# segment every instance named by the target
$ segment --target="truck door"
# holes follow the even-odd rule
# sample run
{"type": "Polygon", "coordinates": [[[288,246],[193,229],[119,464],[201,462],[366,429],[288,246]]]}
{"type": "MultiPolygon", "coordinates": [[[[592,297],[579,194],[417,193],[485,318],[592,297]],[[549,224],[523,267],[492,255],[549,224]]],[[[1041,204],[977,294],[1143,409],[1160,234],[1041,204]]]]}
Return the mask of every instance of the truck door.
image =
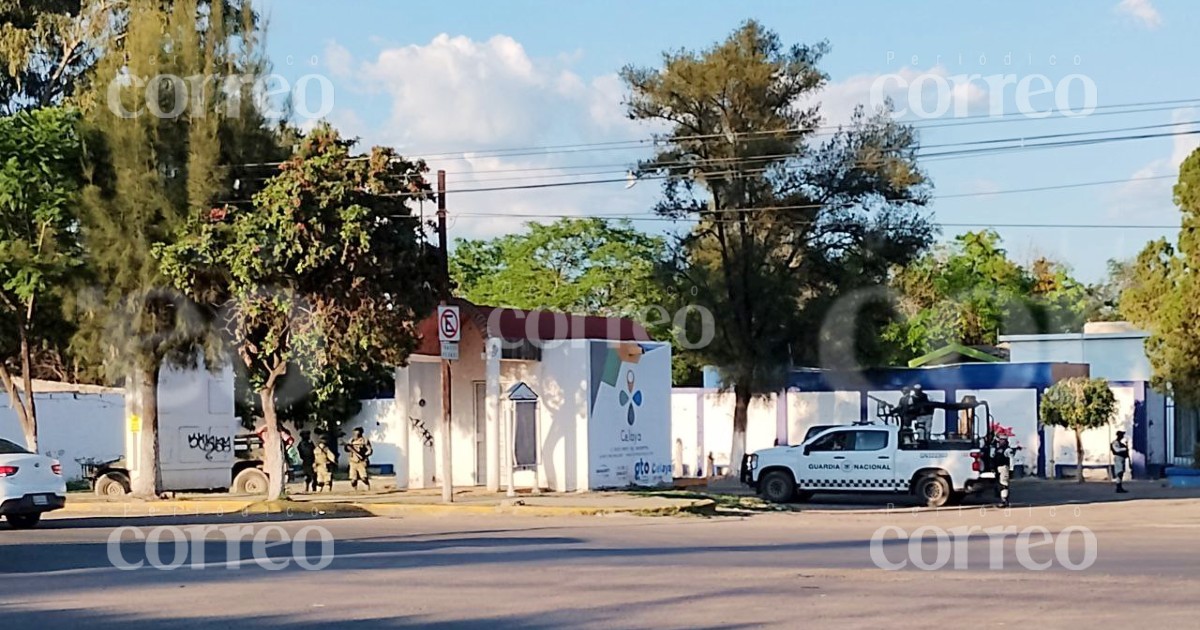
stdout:
{"type": "Polygon", "coordinates": [[[850,463],[848,457],[853,446],[852,440],[853,432],[845,430],[827,432],[805,447],[806,453],[797,475],[797,483],[802,489],[827,490],[848,487],[847,478],[850,471],[850,463]]]}
{"type": "Polygon", "coordinates": [[[885,429],[856,429],[852,440],[853,448],[852,478],[855,484],[864,489],[893,489],[895,485],[896,464],[894,455],[895,445],[891,444],[891,432],[885,429]]]}

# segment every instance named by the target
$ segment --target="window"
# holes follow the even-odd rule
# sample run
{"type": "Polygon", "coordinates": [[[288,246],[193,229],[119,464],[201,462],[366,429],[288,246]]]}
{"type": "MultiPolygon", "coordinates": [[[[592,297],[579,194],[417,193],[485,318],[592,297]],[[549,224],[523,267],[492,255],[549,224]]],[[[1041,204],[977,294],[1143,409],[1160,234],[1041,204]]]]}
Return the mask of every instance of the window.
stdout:
{"type": "Polygon", "coordinates": [[[0,454],[32,454],[27,449],[7,440],[0,439],[0,454]]]}
{"type": "Polygon", "coordinates": [[[812,427],[808,429],[804,437],[803,441],[807,441],[822,432],[829,429],[834,428],[839,425],[818,425],[812,427]]]}
{"type": "Polygon", "coordinates": [[[888,446],[888,433],[885,431],[867,431],[861,430],[855,431],[854,446],[854,451],[875,451],[882,450],[888,446]]]}
{"type": "Polygon", "coordinates": [[[1200,408],[1176,404],[1173,406],[1174,438],[1174,457],[1184,459],[1193,457],[1196,445],[1200,440],[1200,408]]]}
{"type": "Polygon", "coordinates": [[[811,445],[810,450],[815,452],[826,451],[842,451],[851,449],[853,443],[851,439],[852,432],[846,431],[837,431],[825,435],[819,438],[811,445]]]}
{"type": "Polygon", "coordinates": [[[519,468],[531,468],[537,466],[537,401],[517,401],[515,407],[514,464],[519,468]]]}

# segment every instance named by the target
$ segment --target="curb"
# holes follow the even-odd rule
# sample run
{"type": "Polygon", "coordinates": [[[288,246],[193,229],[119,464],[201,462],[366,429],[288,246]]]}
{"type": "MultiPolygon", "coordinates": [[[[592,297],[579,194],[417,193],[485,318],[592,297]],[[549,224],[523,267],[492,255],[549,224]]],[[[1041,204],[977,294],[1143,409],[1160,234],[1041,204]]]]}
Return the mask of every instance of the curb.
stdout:
{"type": "Polygon", "coordinates": [[[91,502],[70,504],[51,513],[58,516],[122,517],[129,518],[161,516],[242,515],[285,514],[351,514],[390,517],[421,515],[515,515],[541,517],[566,516],[594,516],[616,514],[647,516],[675,516],[687,514],[707,514],[713,511],[715,502],[708,500],[700,500],[684,505],[649,508],[620,507],[548,506],[518,504],[498,505],[419,503],[383,503],[276,501],[269,502],[246,500],[169,500],[158,502],[91,502]]]}

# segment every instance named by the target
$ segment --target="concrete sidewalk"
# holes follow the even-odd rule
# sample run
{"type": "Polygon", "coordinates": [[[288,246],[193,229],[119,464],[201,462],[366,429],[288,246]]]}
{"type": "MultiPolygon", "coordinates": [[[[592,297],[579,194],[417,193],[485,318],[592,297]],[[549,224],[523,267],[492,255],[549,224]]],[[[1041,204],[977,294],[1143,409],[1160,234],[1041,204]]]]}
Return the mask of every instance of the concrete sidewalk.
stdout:
{"type": "Polygon", "coordinates": [[[513,514],[531,516],[587,516],[609,514],[625,514],[663,516],[702,512],[712,507],[712,500],[692,497],[678,498],[619,492],[521,494],[511,497],[474,488],[456,490],[453,503],[442,503],[440,489],[402,491],[386,490],[305,494],[296,485],[286,501],[265,502],[259,497],[221,493],[180,493],[170,500],[146,501],[133,498],[109,499],[86,493],[70,493],[64,509],[51,513],[60,516],[93,516],[126,517],[202,515],[241,513],[273,513],[354,514],[384,516],[455,514],[513,514]]]}

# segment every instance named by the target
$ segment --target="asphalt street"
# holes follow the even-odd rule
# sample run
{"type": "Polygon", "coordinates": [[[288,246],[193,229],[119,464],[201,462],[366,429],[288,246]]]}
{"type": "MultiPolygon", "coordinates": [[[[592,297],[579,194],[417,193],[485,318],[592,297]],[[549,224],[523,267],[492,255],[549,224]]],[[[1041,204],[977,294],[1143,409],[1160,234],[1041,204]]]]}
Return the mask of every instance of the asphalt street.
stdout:
{"type": "Polygon", "coordinates": [[[334,627],[643,628],[816,627],[840,628],[1017,627],[1064,628],[1103,622],[1153,627],[1193,627],[1200,610],[1200,500],[1186,499],[1018,508],[1007,512],[978,506],[943,510],[818,510],[739,517],[594,517],[542,518],[507,516],[330,518],[308,514],[275,517],[203,516],[129,519],[49,518],[40,529],[20,532],[0,527],[0,617],[7,627],[129,627],[139,623],[167,623],[169,627],[334,627]],[[255,550],[254,536],[267,543],[284,542],[255,550]],[[171,571],[152,567],[171,563],[181,564],[171,571]]]}

